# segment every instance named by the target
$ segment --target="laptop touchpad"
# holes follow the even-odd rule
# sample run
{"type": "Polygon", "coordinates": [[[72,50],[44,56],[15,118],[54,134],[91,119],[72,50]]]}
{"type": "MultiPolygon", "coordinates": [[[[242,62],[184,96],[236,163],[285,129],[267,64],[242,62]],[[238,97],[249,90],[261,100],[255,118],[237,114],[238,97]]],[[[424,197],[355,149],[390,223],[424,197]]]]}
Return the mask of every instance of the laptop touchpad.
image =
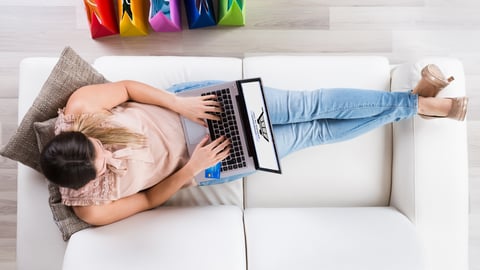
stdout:
{"type": "Polygon", "coordinates": [[[187,133],[188,143],[197,145],[204,137],[208,132],[208,128],[205,127],[185,118],[184,121],[185,127],[188,132],[187,133]]]}

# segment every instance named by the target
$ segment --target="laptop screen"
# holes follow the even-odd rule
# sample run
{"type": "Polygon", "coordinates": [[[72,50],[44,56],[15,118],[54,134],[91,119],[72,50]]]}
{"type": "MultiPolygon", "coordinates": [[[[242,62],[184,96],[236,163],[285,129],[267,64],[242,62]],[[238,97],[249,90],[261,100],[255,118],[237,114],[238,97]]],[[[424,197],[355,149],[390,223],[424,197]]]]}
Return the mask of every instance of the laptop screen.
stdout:
{"type": "Polygon", "coordinates": [[[264,100],[261,83],[259,79],[255,79],[253,80],[248,80],[240,82],[247,113],[256,153],[256,161],[259,169],[280,173],[280,166],[276,151],[271,128],[266,107],[264,100]]]}

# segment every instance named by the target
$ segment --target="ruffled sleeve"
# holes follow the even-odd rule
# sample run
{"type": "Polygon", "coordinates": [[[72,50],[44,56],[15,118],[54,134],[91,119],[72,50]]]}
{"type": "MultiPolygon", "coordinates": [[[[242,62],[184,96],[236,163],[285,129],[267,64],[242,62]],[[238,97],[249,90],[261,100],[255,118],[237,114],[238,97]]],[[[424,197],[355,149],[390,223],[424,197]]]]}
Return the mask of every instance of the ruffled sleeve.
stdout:
{"type": "Polygon", "coordinates": [[[128,147],[111,152],[105,148],[104,151],[106,165],[99,174],[100,174],[97,178],[91,181],[81,188],[76,190],[68,188],[60,188],[60,192],[62,196],[62,201],[65,205],[72,206],[78,206],[101,205],[121,198],[121,194],[119,184],[127,171],[128,160],[135,160],[149,163],[153,163],[153,159],[148,148],[135,149],[128,147]]]}
{"type": "Polygon", "coordinates": [[[87,184],[81,188],[77,190],[68,188],[60,187],[60,191],[62,198],[62,203],[68,206],[81,206],[100,205],[108,203],[114,200],[118,199],[118,189],[116,185],[116,174],[109,172],[107,172],[102,175],[91,181],[87,184]]]}
{"type": "Polygon", "coordinates": [[[55,129],[54,131],[56,136],[62,132],[71,130],[74,122],[74,115],[67,115],[67,117],[64,113],[65,108],[60,108],[62,109],[58,109],[58,116],[55,125],[55,129]]]}

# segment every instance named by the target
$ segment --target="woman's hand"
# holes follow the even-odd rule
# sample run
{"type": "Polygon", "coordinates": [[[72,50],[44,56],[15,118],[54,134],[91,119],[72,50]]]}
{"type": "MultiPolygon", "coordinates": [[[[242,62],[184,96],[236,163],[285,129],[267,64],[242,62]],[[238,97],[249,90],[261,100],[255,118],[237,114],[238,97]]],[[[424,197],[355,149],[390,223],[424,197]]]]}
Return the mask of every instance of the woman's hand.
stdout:
{"type": "Polygon", "coordinates": [[[198,174],[205,169],[210,167],[216,164],[229,156],[230,152],[230,141],[223,136],[218,138],[210,143],[206,144],[209,138],[207,134],[197,146],[191,156],[186,166],[190,166],[192,170],[194,175],[198,174]]]}
{"type": "Polygon", "coordinates": [[[207,96],[191,97],[183,97],[177,96],[176,101],[175,108],[178,113],[194,122],[199,124],[203,126],[206,126],[204,119],[208,119],[217,121],[220,120],[219,116],[212,114],[221,112],[220,103],[216,99],[216,95],[205,95],[207,96]]]}

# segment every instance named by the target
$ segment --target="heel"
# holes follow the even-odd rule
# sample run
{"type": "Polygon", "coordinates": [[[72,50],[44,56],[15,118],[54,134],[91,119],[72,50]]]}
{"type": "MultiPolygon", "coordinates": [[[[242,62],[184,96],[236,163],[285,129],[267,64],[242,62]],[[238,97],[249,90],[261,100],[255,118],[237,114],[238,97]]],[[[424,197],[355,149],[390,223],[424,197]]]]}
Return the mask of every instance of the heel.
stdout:
{"type": "Polygon", "coordinates": [[[421,72],[421,78],[416,87],[414,88],[413,93],[426,97],[434,97],[443,89],[450,84],[450,82],[454,80],[454,76],[450,76],[447,80],[445,77],[439,68],[439,67],[433,64],[429,64],[423,68],[421,72]]]}

